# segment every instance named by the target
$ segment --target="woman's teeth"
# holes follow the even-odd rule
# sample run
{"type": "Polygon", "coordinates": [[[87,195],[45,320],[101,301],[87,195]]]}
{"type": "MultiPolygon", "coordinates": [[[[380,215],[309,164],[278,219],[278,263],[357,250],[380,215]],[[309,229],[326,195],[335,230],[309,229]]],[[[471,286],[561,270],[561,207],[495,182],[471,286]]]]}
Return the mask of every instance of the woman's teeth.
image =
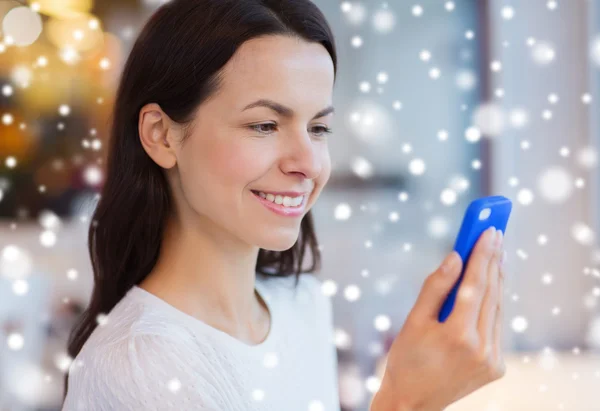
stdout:
{"type": "Polygon", "coordinates": [[[303,196],[295,197],[294,198],[287,196],[269,194],[262,192],[256,192],[260,196],[265,199],[274,203],[288,207],[296,207],[301,204],[303,200],[303,196]]]}

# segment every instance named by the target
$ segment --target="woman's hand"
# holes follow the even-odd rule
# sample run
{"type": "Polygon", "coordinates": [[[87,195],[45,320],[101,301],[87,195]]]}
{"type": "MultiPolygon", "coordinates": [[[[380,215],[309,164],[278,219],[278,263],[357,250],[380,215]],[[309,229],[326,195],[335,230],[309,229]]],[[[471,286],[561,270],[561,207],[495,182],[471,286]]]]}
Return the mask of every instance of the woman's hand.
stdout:
{"type": "Polygon", "coordinates": [[[450,404],[483,386],[504,376],[505,370],[502,354],[503,279],[505,274],[502,265],[505,256],[502,245],[502,232],[490,228],[480,236],[471,254],[452,312],[444,323],[438,322],[438,314],[445,299],[460,276],[463,262],[457,252],[451,252],[440,267],[426,278],[418,298],[405,323],[393,343],[388,354],[382,383],[371,404],[371,411],[403,410],[412,411],[440,411],[450,404]]]}

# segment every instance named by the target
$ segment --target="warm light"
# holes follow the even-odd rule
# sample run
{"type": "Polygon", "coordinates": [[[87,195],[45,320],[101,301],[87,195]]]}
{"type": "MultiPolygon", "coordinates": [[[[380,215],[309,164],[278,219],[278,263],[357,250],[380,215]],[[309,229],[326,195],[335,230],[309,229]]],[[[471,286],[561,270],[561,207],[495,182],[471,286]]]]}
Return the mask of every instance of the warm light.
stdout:
{"type": "Polygon", "coordinates": [[[95,18],[93,18],[88,21],[88,26],[91,30],[95,30],[99,28],[99,20],[95,18]]]}
{"type": "Polygon", "coordinates": [[[103,44],[97,49],[86,54],[85,67],[89,73],[94,73],[93,81],[95,81],[110,89],[116,88],[119,77],[119,70],[114,69],[121,67],[124,54],[122,40],[112,33],[107,32],[103,32],[103,44]],[[102,75],[98,78],[97,71],[98,69],[102,70],[102,75]]]}
{"type": "Polygon", "coordinates": [[[6,14],[2,22],[2,29],[5,37],[4,42],[7,44],[14,44],[18,46],[28,46],[35,42],[41,33],[42,29],[42,21],[40,15],[28,7],[15,7],[6,14]]]}
{"type": "Polygon", "coordinates": [[[37,65],[41,67],[43,67],[47,66],[48,62],[48,59],[44,56],[39,56],[37,60],[37,65]]]}
{"type": "Polygon", "coordinates": [[[82,30],[78,29],[73,32],[73,37],[77,40],[82,40],[84,36],[84,32],[82,30]]]}
{"type": "Polygon", "coordinates": [[[106,70],[109,68],[110,68],[110,62],[107,58],[103,58],[102,60],[101,58],[100,65],[101,69],[106,70]]]}
{"type": "MultiPolygon", "coordinates": [[[[29,130],[25,130],[21,129],[20,124],[23,117],[17,112],[11,113],[1,113],[2,122],[0,126],[2,130],[0,133],[0,160],[7,156],[13,157],[16,160],[27,159],[31,158],[38,149],[39,140],[36,138],[35,133],[29,130]]],[[[12,160],[4,164],[0,164],[0,168],[5,165],[9,166],[18,162],[12,160]]]]}
{"type": "Polygon", "coordinates": [[[31,70],[27,66],[23,65],[19,65],[14,67],[11,73],[11,78],[14,83],[23,88],[27,88],[30,84],[30,82],[32,75],[31,70]]]}
{"type": "Polygon", "coordinates": [[[9,125],[13,123],[13,116],[9,113],[7,113],[2,116],[2,123],[5,125],[9,125]]]}
{"type": "Polygon", "coordinates": [[[49,159],[35,170],[33,176],[35,185],[39,186],[43,185],[45,188],[44,192],[51,196],[57,196],[69,189],[72,183],[73,167],[68,163],[63,164],[52,159],[49,159]]]}
{"type": "Polygon", "coordinates": [[[34,1],[30,1],[30,7],[37,9],[40,13],[60,18],[72,18],[77,16],[81,13],[91,12],[90,11],[93,7],[93,0],[36,0],[34,1]]]}
{"type": "Polygon", "coordinates": [[[67,19],[51,18],[45,23],[45,33],[49,40],[59,49],[70,48],[78,52],[86,51],[96,49],[101,47],[103,43],[103,34],[102,30],[94,29],[90,28],[90,21],[96,19],[94,16],[86,13],[80,13],[79,15],[67,19]]]}
{"type": "Polygon", "coordinates": [[[60,57],[65,63],[70,64],[74,64],[80,60],[80,57],[76,50],[71,47],[67,47],[61,50],[60,51],[60,57]]]}

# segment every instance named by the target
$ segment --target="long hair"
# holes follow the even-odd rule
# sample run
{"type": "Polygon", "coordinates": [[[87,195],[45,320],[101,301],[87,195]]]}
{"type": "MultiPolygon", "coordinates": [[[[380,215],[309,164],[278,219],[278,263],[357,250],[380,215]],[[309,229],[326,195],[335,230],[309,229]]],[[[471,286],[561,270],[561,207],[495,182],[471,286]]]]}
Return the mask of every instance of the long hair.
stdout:
{"type": "MultiPolygon", "coordinates": [[[[68,354],[73,360],[96,327],[98,314],[107,314],[125,295],[129,289],[143,280],[157,263],[166,220],[173,206],[168,183],[162,169],[147,155],[140,142],[138,127],[139,110],[147,104],[155,101],[172,120],[186,126],[191,123],[196,108],[218,90],[220,70],[244,42],[256,37],[268,35],[286,35],[322,44],[331,55],[336,75],[337,59],[333,34],[322,12],[309,0],[172,0],[159,8],[147,21],[131,50],[122,72],[111,117],[110,139],[106,164],[106,174],[99,201],[94,211],[88,233],[88,247],[94,275],[94,284],[90,302],[71,331],[67,345],[68,354]]],[[[313,225],[312,215],[310,210],[303,218],[298,240],[289,250],[280,251],[259,249],[256,272],[278,276],[296,275],[296,287],[301,273],[320,271],[321,257],[313,225]],[[308,248],[312,253],[312,266],[304,270],[301,264],[308,248]]],[[[68,387],[68,372],[64,382],[64,400],[68,387]]]]}

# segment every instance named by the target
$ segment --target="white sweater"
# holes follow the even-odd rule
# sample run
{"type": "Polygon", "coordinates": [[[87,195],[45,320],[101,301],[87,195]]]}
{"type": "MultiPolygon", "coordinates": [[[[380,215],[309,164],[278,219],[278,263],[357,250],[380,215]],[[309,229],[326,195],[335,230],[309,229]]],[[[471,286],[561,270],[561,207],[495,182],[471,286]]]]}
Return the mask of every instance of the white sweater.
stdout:
{"type": "Polygon", "coordinates": [[[339,411],[336,352],[333,337],[332,307],[330,298],[321,292],[321,281],[311,274],[301,274],[297,291],[294,287],[295,277],[275,277],[257,273],[255,287],[268,306],[271,316],[271,329],[265,341],[257,345],[249,345],[183,312],[140,287],[134,286],[96,328],[69,367],[68,390],[62,411],[87,410],[194,410],[229,411],[339,411]]]}

